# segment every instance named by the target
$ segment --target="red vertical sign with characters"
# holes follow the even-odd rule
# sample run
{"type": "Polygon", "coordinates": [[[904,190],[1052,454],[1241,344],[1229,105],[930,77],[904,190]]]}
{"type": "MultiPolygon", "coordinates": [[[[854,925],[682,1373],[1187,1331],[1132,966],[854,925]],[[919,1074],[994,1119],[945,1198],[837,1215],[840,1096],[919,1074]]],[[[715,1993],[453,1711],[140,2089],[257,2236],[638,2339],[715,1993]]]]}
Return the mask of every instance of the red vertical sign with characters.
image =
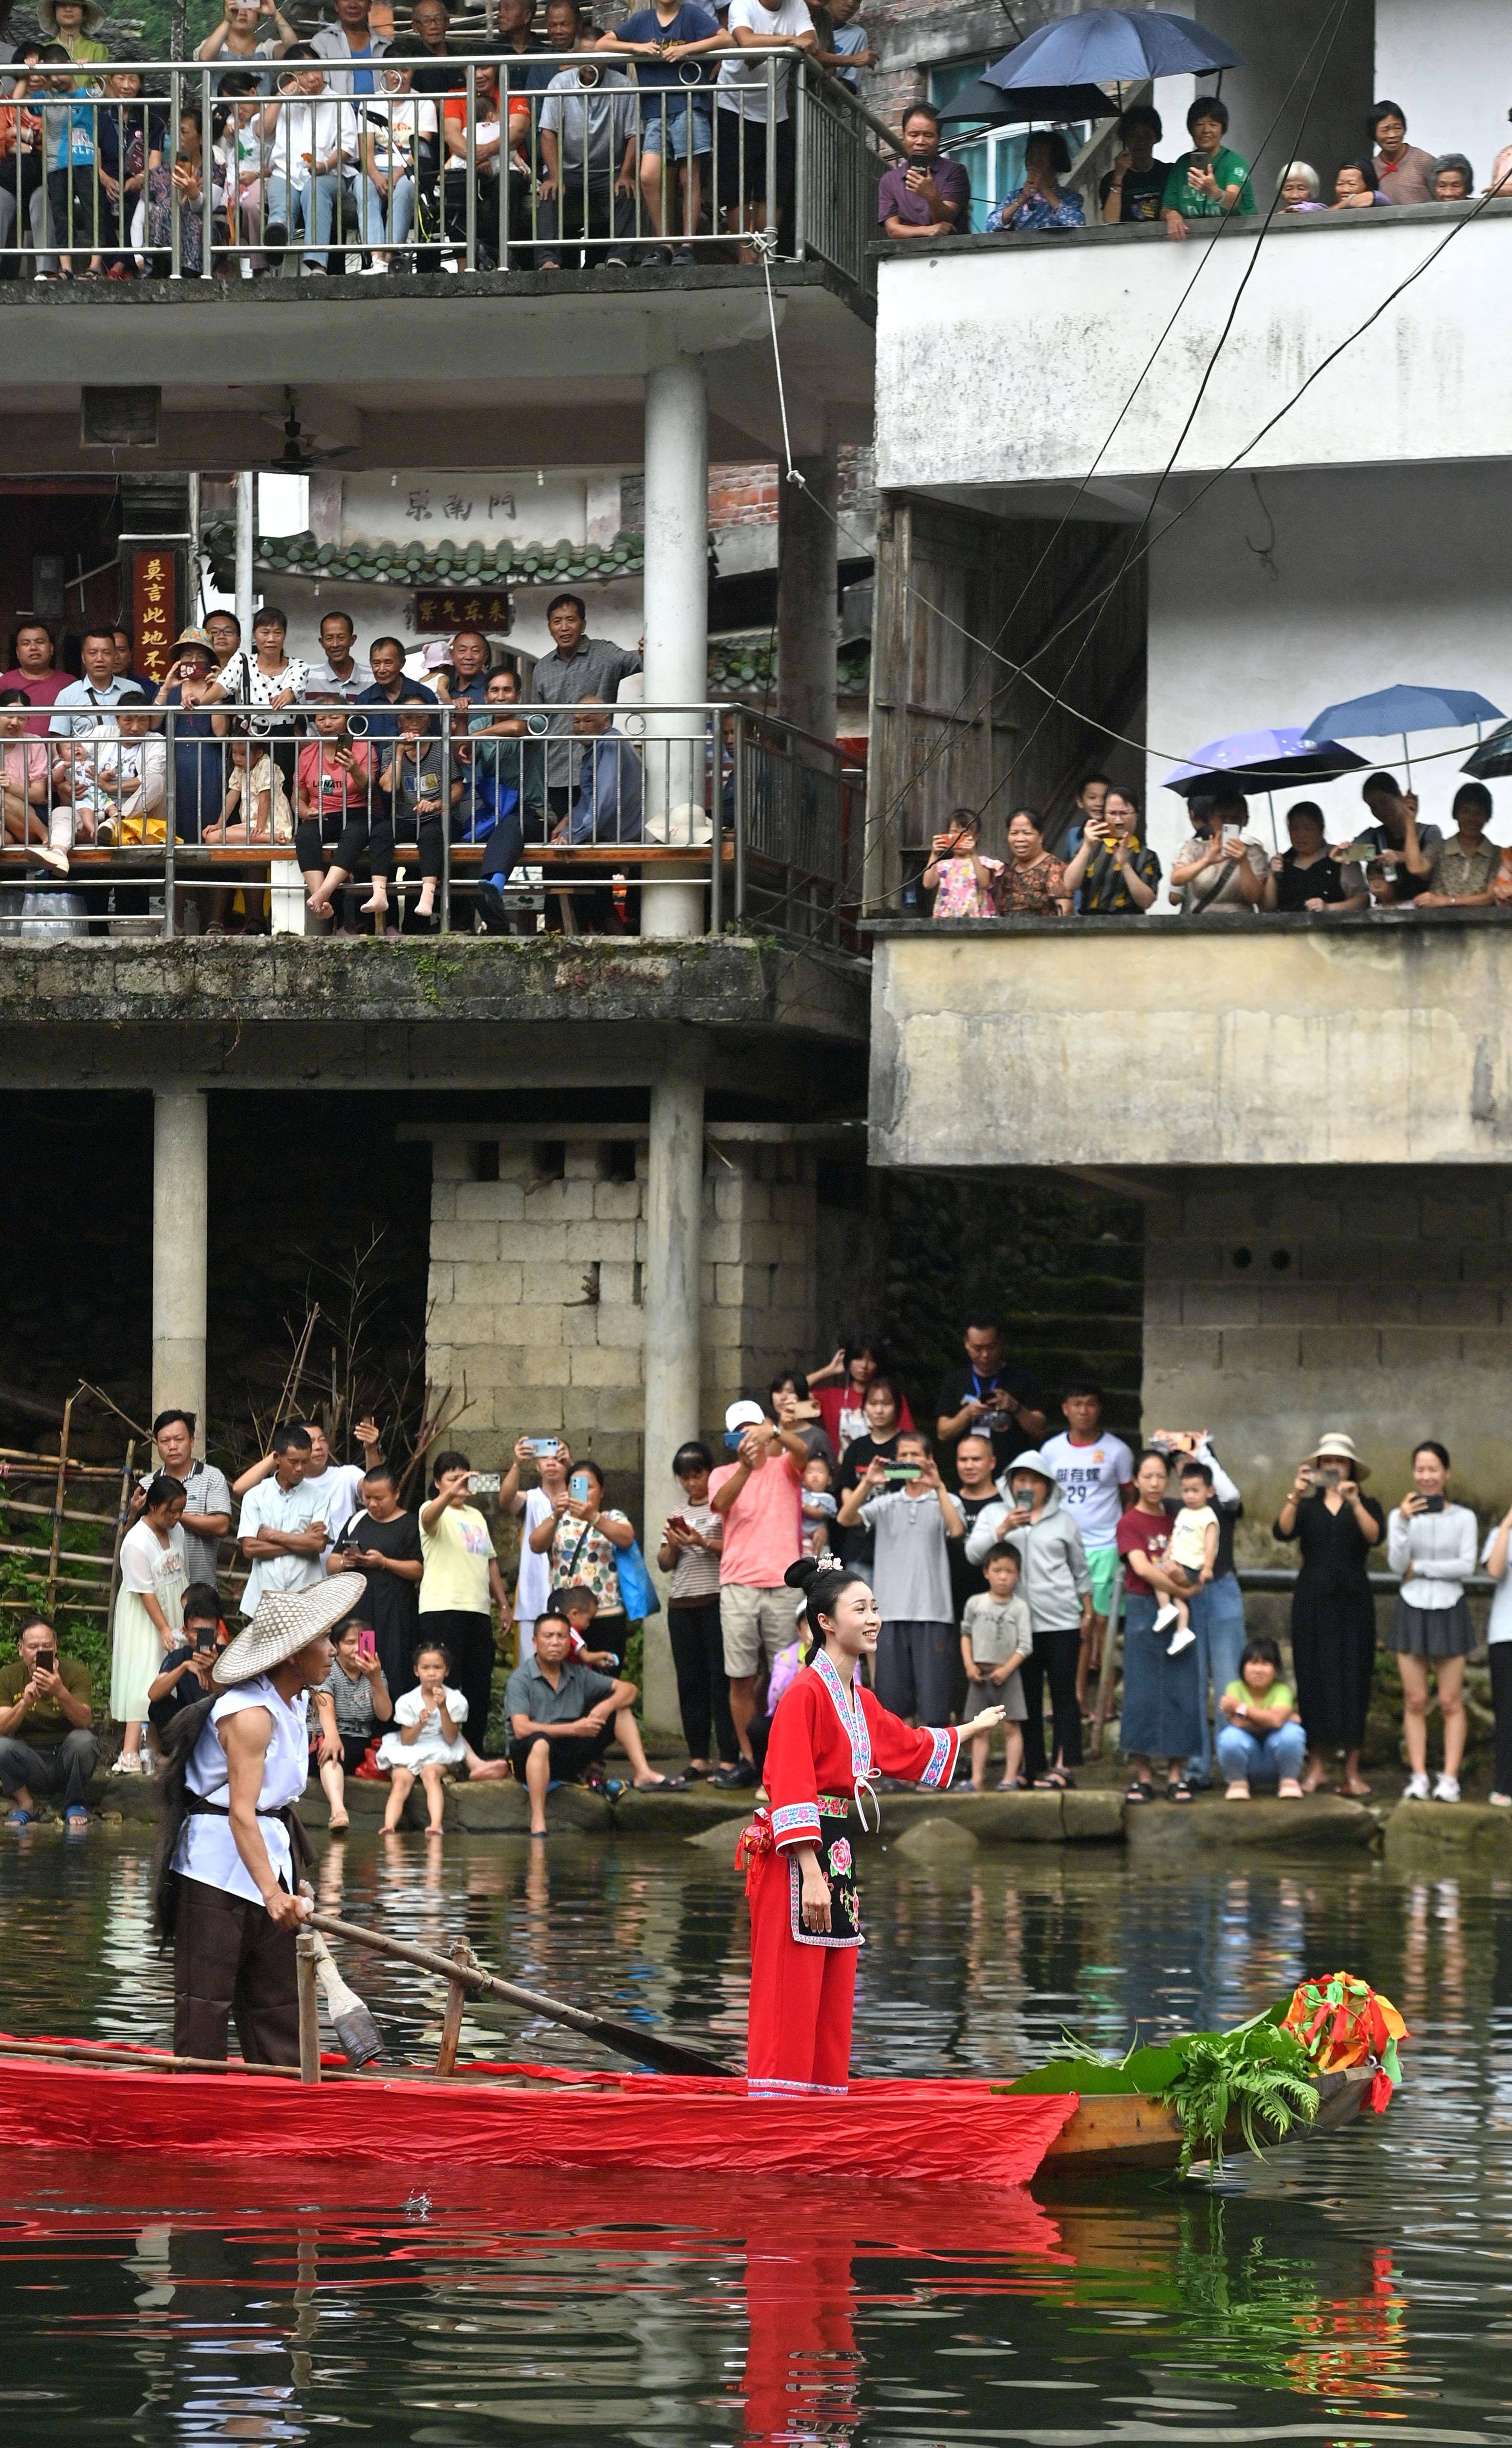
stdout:
{"type": "Polygon", "coordinates": [[[176,555],[170,547],[136,551],[133,557],[133,634],[136,666],[145,676],[161,683],[172,660],[172,648],[178,633],[176,555]]]}

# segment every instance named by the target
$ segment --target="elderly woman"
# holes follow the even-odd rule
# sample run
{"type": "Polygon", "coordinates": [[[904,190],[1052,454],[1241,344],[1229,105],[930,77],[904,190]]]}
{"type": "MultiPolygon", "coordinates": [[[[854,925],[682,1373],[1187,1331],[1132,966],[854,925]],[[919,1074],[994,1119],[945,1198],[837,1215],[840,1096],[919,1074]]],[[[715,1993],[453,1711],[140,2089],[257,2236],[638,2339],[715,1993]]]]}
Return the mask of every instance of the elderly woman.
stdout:
{"type": "Polygon", "coordinates": [[[1077,190],[1061,187],[1059,182],[1071,168],[1071,154],[1065,138],[1059,129],[1031,133],[1026,140],[1024,172],[1021,185],[996,206],[986,220],[986,230],[1023,232],[1081,228],[1086,223],[1082,200],[1077,190]]]}
{"type": "Polygon", "coordinates": [[[1460,785],[1451,807],[1455,830],[1430,851],[1419,834],[1415,845],[1409,840],[1405,851],[1405,863],[1415,888],[1426,882],[1427,889],[1414,889],[1412,896],[1417,908],[1484,907],[1493,903],[1493,885],[1501,866],[1501,848],[1483,837],[1494,813],[1491,794],[1483,782],[1472,781],[1460,785]]]}
{"type": "Polygon", "coordinates": [[[1383,207],[1389,204],[1390,198],[1374,184],[1372,165],[1368,163],[1346,163],[1336,174],[1334,203],[1330,209],[1338,210],[1383,207]]]}
{"type": "Polygon", "coordinates": [[[1155,1631],[1156,1617],[1168,1597],[1182,1594],[1162,1568],[1173,1524],[1165,1507],[1168,1456],[1150,1448],[1140,1455],[1136,1469],[1136,1501],[1119,1520],[1116,1542],[1124,1563],[1123,1698],[1120,1742],[1135,1771],[1124,1800],[1142,1805],[1155,1799],[1152,1760],[1162,1757],[1166,1764],[1166,1799],[1189,1805],[1193,1798],[1186,1763],[1202,1750],[1204,1729],[1196,1645],[1191,1644],[1173,1657],[1165,1635],[1155,1631]]]}
{"type": "Polygon", "coordinates": [[[1315,802],[1303,801],[1288,812],[1286,821],[1292,848],[1271,858],[1263,906],[1267,911],[1320,913],[1325,910],[1355,912],[1368,908],[1370,898],[1359,864],[1335,858],[1326,847],[1324,813],[1315,802]]]}
{"type": "Polygon", "coordinates": [[[1468,159],[1463,153],[1451,152],[1439,156],[1433,165],[1430,182],[1434,200],[1440,201],[1468,201],[1473,188],[1473,168],[1468,159]]]}
{"type": "Polygon", "coordinates": [[[1277,180],[1281,212],[1288,214],[1311,213],[1325,209],[1321,201],[1319,174],[1310,163],[1295,160],[1284,166],[1277,180]]]}
{"type": "Polygon", "coordinates": [[[1021,808],[1012,814],[1007,829],[1008,859],[994,884],[997,906],[1001,915],[1067,916],[1072,908],[1072,897],[1066,889],[1064,865],[1045,851],[1043,835],[1043,819],[1035,810],[1021,808]]]}
{"type": "Polygon", "coordinates": [[[1375,1610],[1368,1577],[1369,1553],[1386,1533],[1380,1504],[1361,1495],[1360,1482],[1369,1474],[1347,1434],[1331,1432],[1320,1438],[1312,1459],[1301,1466],[1274,1521],[1273,1535],[1283,1542],[1299,1541],[1301,1561],[1292,1599],[1292,1640],[1298,1705],[1312,1756],[1303,1789],[1314,1792],[1326,1777],[1328,1755],[1343,1748],[1343,1794],[1363,1798],[1370,1789],[1360,1777],[1360,1756],[1370,1695],[1376,1643],[1375,1610]]]}
{"type": "Polygon", "coordinates": [[[1464,1661],[1477,1641],[1464,1596],[1464,1583],[1476,1568],[1477,1524],[1473,1510],[1446,1499],[1450,1456],[1443,1444],[1426,1440],[1415,1448],[1412,1459],[1413,1484],[1388,1522],[1388,1559],[1391,1571],[1403,1577],[1390,1629],[1405,1696],[1404,1733],[1411,1773],[1403,1799],[1429,1799],[1426,1761],[1427,1670],[1432,1663],[1444,1729],[1445,1765],[1431,1790],[1434,1801],[1458,1802],[1461,1798],[1458,1772],[1464,1753],[1466,1723],[1464,1697],[1464,1661]]]}

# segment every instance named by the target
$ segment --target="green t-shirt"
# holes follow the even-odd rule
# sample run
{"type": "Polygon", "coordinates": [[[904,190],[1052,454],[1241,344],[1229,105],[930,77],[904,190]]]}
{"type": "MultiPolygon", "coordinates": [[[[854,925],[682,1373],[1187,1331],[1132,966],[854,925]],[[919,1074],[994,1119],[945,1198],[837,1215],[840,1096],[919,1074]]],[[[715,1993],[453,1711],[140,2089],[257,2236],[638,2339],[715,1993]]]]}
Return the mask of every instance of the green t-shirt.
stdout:
{"type": "Polygon", "coordinates": [[[1222,1696],[1226,1699],[1243,1700],[1267,1711],[1279,1710],[1291,1711],[1295,1705],[1292,1691],[1277,1676],[1263,1694],[1255,1694],[1240,1678],[1233,1681],[1226,1687],[1222,1696]]]}
{"type": "MultiPolygon", "coordinates": [[[[47,1748],[55,1748],[75,1729],[55,1704],[43,1704],[31,1708],[15,1730],[15,1739],[47,1748]]],[[[14,1657],[0,1670],[0,1710],[13,1707],[30,1678],[19,1657],[14,1657]]],[[[90,1676],[87,1669],[78,1662],[63,1656],[59,1661],[59,1674],[67,1693],[86,1703],[90,1699],[90,1676]]]]}
{"type": "MultiPolygon", "coordinates": [[[[1165,188],[1161,210],[1179,212],[1185,219],[1223,217],[1224,206],[1218,200],[1195,191],[1188,185],[1188,169],[1202,158],[1190,149],[1172,165],[1165,188]]],[[[1256,208],[1251,183],[1250,166],[1235,152],[1221,146],[1209,163],[1220,194],[1234,185],[1241,191],[1233,211],[1239,215],[1254,215],[1256,208]]]]}

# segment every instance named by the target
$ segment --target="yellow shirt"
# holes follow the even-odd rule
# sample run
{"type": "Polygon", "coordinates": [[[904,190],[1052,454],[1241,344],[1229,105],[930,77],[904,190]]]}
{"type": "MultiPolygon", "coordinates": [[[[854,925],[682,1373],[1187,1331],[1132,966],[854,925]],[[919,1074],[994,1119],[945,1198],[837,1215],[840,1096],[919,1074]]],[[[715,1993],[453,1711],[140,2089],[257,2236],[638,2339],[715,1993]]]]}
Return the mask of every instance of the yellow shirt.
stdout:
{"type": "Polygon", "coordinates": [[[495,1552],[484,1515],[472,1505],[447,1506],[431,1531],[421,1526],[423,1571],[418,1601],[420,1614],[453,1612],[487,1615],[490,1612],[488,1564],[495,1552]]]}

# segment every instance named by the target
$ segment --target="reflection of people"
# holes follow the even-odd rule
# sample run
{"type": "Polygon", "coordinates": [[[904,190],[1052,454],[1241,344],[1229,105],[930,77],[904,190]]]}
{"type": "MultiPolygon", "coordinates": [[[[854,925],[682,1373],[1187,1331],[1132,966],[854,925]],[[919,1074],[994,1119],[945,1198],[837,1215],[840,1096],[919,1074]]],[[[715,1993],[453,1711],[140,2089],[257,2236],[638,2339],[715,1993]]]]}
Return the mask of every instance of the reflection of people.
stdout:
{"type": "MultiPolygon", "coordinates": [[[[862,1941],[849,1824],[850,1804],[877,1773],[929,1787],[949,1786],[961,1739],[953,1727],[909,1729],[863,1688],[856,1672],[859,1660],[875,1655],[881,1620],[873,1592],[857,1574],[803,1558],[789,1569],[788,1583],[806,1591],[810,1666],[798,1673],[775,1710],[764,1766],[771,1807],[760,1809],[740,1841],[737,1860],[747,1862],[752,1934],[748,2070],[751,2086],[784,2093],[833,2090],[849,2080],[856,1953],[862,1941]]],[[[1004,1718],[995,1705],[973,1720],[973,1735],[987,1734],[1004,1718]]]]}
{"type": "Polygon", "coordinates": [[[172,1731],[159,1858],[157,1906],[160,1930],[175,1943],[174,2049],[178,2056],[225,2059],[229,2020],[235,2018],[243,2058],[250,2063],[298,2063],[298,2026],[295,1940],[302,1910],[296,1890],[295,1846],[307,1862],[310,1848],[295,1809],[308,1774],[307,1693],[329,1673],[333,1654],[329,1631],[363,1594],[361,1578],[343,1575],[304,1589],[270,1591],[259,1602],[250,1624],[220,1655],[212,1677],[220,1694],[182,1712],[172,1731]]]}

